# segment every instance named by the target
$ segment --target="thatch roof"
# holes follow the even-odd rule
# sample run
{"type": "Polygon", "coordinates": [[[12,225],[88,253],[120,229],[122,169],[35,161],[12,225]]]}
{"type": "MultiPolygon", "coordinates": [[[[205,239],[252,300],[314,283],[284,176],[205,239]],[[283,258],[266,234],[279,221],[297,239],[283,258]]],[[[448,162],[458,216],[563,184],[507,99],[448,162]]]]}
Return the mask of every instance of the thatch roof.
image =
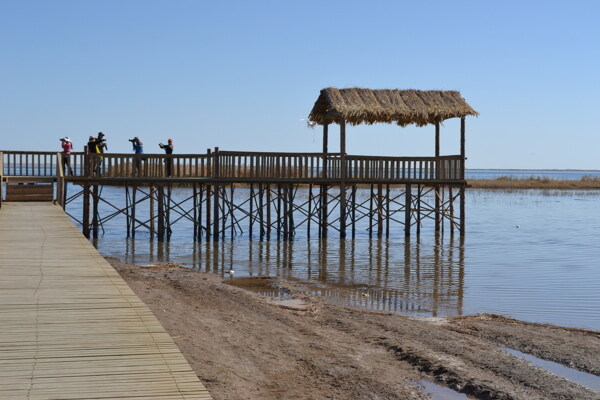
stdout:
{"type": "Polygon", "coordinates": [[[322,125],[341,122],[343,120],[352,125],[382,123],[395,123],[401,126],[412,124],[419,126],[441,122],[446,119],[479,114],[467,104],[458,91],[436,91],[372,89],[352,88],[345,89],[327,88],[322,90],[309,116],[309,121],[322,125]]]}

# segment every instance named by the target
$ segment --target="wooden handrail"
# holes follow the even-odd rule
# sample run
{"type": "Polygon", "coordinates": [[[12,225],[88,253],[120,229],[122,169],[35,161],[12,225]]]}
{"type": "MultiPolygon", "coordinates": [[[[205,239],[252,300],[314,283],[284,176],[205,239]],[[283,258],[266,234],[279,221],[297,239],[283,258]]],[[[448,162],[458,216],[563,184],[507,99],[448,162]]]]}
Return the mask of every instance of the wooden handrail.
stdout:
{"type": "MultiPolygon", "coordinates": [[[[291,153],[232,151],[219,151],[198,154],[173,154],[89,153],[75,152],[70,154],[70,162],[74,176],[101,178],[165,178],[170,166],[172,178],[186,178],[263,179],[288,179],[372,182],[418,180],[422,181],[463,180],[464,159],[459,155],[453,155],[434,157],[404,157],[349,155],[342,157],[340,153],[291,153]]],[[[66,178],[66,171],[62,171],[62,161],[54,165],[48,161],[49,154],[56,158],[58,153],[42,152],[9,151],[3,154],[6,175],[54,176],[66,178]]]]}

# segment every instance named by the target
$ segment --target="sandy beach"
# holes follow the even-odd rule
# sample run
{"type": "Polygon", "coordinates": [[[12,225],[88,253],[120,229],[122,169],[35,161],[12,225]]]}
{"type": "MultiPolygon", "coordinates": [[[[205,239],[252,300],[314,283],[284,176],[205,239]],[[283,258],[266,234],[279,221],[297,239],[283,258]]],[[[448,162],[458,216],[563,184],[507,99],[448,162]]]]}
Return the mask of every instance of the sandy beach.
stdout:
{"type": "Polygon", "coordinates": [[[426,399],[415,382],[423,379],[436,382],[481,399],[600,399],[600,394],[556,376],[500,349],[507,347],[600,376],[600,332],[529,323],[492,315],[480,315],[442,319],[415,319],[399,315],[366,311],[330,304],[322,298],[309,295],[301,283],[275,282],[286,288],[293,302],[281,303],[227,284],[217,276],[171,265],[144,267],[123,264],[115,259],[108,259],[139,296],[151,309],[174,340],[215,399],[426,399]]]}

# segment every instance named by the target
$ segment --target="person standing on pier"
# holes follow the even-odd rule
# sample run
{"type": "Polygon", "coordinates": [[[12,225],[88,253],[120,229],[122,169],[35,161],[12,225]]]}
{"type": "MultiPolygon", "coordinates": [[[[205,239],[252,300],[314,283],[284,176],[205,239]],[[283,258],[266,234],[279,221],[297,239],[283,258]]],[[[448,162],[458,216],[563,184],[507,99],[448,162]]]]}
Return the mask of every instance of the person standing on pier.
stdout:
{"type": "Polygon", "coordinates": [[[73,171],[70,165],[70,155],[73,149],[73,145],[69,137],[65,137],[60,139],[62,148],[63,149],[62,154],[62,161],[63,173],[65,174],[69,173],[69,175],[73,176],[73,171]],[[68,171],[67,169],[68,166],[68,171]]]}
{"type": "Polygon", "coordinates": [[[108,150],[108,148],[106,142],[105,136],[103,132],[99,132],[96,140],[99,151],[97,152],[102,153],[103,153],[108,150]]]}
{"type": "MultiPolygon", "coordinates": [[[[134,154],[138,155],[139,154],[143,154],[143,144],[140,140],[138,136],[128,140],[132,143],[134,154]]],[[[139,175],[141,175],[142,170],[141,165],[142,167],[142,159],[143,158],[135,157],[133,162],[134,168],[134,174],[139,175]]]]}
{"type": "MultiPolygon", "coordinates": [[[[93,154],[97,154],[101,153],[98,143],[98,139],[90,135],[87,145],[88,153],[93,154]]],[[[100,168],[101,158],[94,157],[91,161],[91,171],[92,175],[100,175],[100,168]]]]}
{"type": "MultiPolygon", "coordinates": [[[[173,143],[173,139],[168,139],[168,144],[166,145],[162,144],[164,143],[159,143],[159,147],[165,151],[165,154],[170,155],[173,153],[174,148],[173,143]]],[[[172,158],[166,158],[165,160],[166,172],[166,176],[172,176],[172,158]]]]}

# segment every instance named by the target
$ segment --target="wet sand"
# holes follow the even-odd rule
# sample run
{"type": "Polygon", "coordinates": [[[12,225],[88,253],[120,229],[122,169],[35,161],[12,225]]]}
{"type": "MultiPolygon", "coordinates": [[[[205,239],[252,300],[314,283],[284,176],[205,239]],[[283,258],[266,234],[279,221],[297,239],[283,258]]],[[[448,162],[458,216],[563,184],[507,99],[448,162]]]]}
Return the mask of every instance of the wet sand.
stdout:
{"type": "Polygon", "coordinates": [[[144,302],[149,306],[172,337],[215,399],[426,399],[414,382],[425,378],[482,399],[600,399],[600,394],[556,376],[499,349],[507,347],[600,376],[600,332],[528,323],[492,315],[420,320],[398,315],[360,310],[328,303],[324,298],[309,295],[301,283],[278,282],[295,302],[279,303],[238,287],[230,286],[217,276],[169,265],[146,267],[125,265],[114,259],[108,259],[144,302]]]}

